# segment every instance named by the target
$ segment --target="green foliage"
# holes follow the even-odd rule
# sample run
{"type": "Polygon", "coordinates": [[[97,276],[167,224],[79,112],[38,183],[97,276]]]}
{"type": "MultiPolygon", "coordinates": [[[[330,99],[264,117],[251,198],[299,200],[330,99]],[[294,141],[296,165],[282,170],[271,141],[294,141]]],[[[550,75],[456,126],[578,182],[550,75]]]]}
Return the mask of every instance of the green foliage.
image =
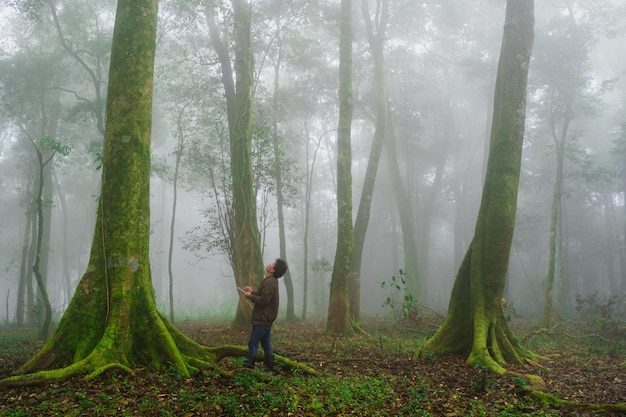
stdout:
{"type": "Polygon", "coordinates": [[[37,341],[37,335],[35,329],[28,329],[18,328],[11,326],[2,326],[0,329],[0,358],[5,355],[20,354],[28,355],[34,353],[40,342],[37,341]]]}
{"type": "Polygon", "coordinates": [[[486,394],[490,393],[491,389],[497,382],[490,377],[491,373],[491,368],[487,365],[486,360],[489,355],[488,351],[486,350],[480,357],[475,367],[479,372],[474,382],[474,387],[478,390],[486,394]]]}
{"type": "Polygon", "coordinates": [[[60,154],[64,156],[68,156],[72,149],[72,145],[65,145],[61,142],[57,140],[51,138],[50,136],[46,135],[39,140],[38,147],[42,151],[51,151],[60,154]]]}
{"type": "MultiPolygon", "coordinates": [[[[441,415],[511,417],[515,416],[560,417],[567,415],[588,415],[556,409],[551,402],[544,404],[524,395],[502,395],[512,383],[518,392],[525,391],[528,382],[522,378],[507,379],[486,373],[487,367],[478,366],[479,373],[467,368],[469,375],[459,385],[455,381],[455,376],[442,369],[443,379],[435,383],[431,378],[420,373],[418,368],[404,371],[398,368],[391,372],[384,370],[371,372],[363,370],[351,372],[347,366],[341,373],[332,365],[313,378],[297,372],[282,371],[267,374],[263,369],[235,371],[230,378],[211,370],[199,372],[187,379],[173,368],[156,375],[149,370],[137,370],[136,377],[113,370],[97,379],[79,384],[62,383],[57,385],[31,388],[6,393],[11,402],[4,409],[0,402],[0,416],[55,415],[131,416],[139,415],[182,416],[289,416],[412,416],[421,417],[441,415]]],[[[332,359],[314,353],[327,352],[329,339],[320,338],[311,340],[306,349],[326,363],[354,363],[355,368],[369,362],[368,369],[373,370],[372,361],[385,360],[385,365],[393,366],[396,360],[407,354],[406,347],[416,343],[417,335],[409,334],[405,331],[380,332],[381,336],[342,338],[332,359]],[[366,362],[359,361],[351,362],[358,351],[373,354],[366,362]],[[392,354],[386,347],[397,342],[401,348],[392,354]]],[[[9,327],[0,328],[0,349],[16,342],[29,340],[29,333],[9,327]]],[[[241,358],[227,358],[224,369],[242,369],[241,358]]]]}
{"type": "Polygon", "coordinates": [[[311,270],[317,273],[323,273],[332,271],[332,266],[330,262],[327,258],[323,257],[318,257],[310,263],[311,270]]]}
{"type": "Polygon", "coordinates": [[[588,348],[591,353],[616,355],[617,354],[622,354],[626,352],[626,322],[616,313],[616,307],[625,302],[625,296],[600,297],[597,292],[587,297],[577,296],[576,300],[577,304],[577,310],[586,321],[580,326],[591,335],[586,340],[588,348]]]}
{"type": "Polygon", "coordinates": [[[384,308],[389,308],[394,318],[398,319],[401,317],[407,318],[410,312],[417,310],[418,302],[411,293],[407,292],[406,281],[406,273],[400,268],[398,277],[394,276],[391,277],[390,281],[382,281],[380,284],[382,289],[387,289],[387,296],[382,306],[384,308]]]}

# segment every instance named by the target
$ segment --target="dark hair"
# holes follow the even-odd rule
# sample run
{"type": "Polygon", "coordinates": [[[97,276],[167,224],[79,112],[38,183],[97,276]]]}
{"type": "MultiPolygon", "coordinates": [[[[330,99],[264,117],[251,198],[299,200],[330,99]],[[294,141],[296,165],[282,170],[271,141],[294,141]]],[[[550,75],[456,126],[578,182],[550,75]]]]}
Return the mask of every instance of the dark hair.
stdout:
{"type": "Polygon", "coordinates": [[[287,270],[288,268],[287,264],[283,259],[279,258],[275,259],[274,277],[279,278],[283,276],[287,270]]]}

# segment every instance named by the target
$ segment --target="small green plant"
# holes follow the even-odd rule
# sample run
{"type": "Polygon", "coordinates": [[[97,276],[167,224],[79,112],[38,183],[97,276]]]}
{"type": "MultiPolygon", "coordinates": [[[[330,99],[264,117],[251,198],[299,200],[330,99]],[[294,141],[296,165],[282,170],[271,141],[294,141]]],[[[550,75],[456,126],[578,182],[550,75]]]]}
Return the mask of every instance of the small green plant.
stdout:
{"type": "Polygon", "coordinates": [[[406,287],[407,277],[406,273],[401,268],[397,278],[394,274],[389,281],[382,281],[380,284],[382,289],[387,290],[387,296],[382,306],[382,307],[391,309],[392,315],[396,318],[401,318],[400,313],[404,318],[408,318],[410,313],[416,311],[418,306],[418,303],[410,292],[408,292],[406,287]]]}
{"type": "Polygon", "coordinates": [[[480,355],[480,360],[474,367],[479,370],[479,374],[478,374],[474,383],[474,387],[478,390],[486,394],[490,394],[491,388],[495,383],[495,382],[490,376],[491,373],[489,368],[486,363],[485,359],[489,353],[485,349],[485,352],[480,355]]]}

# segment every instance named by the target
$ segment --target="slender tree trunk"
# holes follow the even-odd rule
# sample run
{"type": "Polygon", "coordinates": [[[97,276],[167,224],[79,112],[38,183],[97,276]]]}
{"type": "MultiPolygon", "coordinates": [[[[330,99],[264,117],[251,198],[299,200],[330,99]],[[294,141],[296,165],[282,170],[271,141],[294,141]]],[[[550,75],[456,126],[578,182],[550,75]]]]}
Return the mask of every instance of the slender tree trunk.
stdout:
{"type": "MultiPolygon", "coordinates": [[[[42,282],[47,292],[51,285],[48,281],[48,271],[52,225],[52,202],[54,193],[53,168],[53,164],[48,161],[43,168],[44,187],[42,191],[43,210],[42,237],[40,252],[40,263],[39,268],[41,275],[42,282]]],[[[48,137],[55,140],[57,136],[58,124],[60,113],[60,90],[53,90],[50,92],[46,92],[42,100],[42,110],[43,118],[41,137],[48,137]]],[[[46,309],[46,314],[50,313],[50,317],[46,317],[44,321],[51,322],[51,317],[52,313],[51,306],[45,306],[45,300],[44,305],[46,309]]]]}
{"type": "Polygon", "coordinates": [[[34,288],[35,278],[33,271],[36,256],[37,246],[37,214],[35,210],[32,214],[31,223],[30,239],[27,258],[26,279],[26,305],[27,323],[30,325],[37,325],[39,322],[38,313],[36,310],[36,294],[37,288],[34,288]]]}
{"type": "MultiPolygon", "coordinates": [[[[278,124],[280,80],[280,75],[282,56],[282,44],[280,15],[276,15],[276,33],[277,55],[275,59],[274,70],[273,122],[273,131],[272,138],[274,154],[274,170],[276,182],[277,204],[277,208],[279,233],[280,258],[288,260],[286,248],[284,209],[282,162],[282,157],[283,153],[280,148],[279,139],[278,124]]],[[[294,292],[293,283],[290,270],[287,270],[283,279],[287,292],[287,298],[286,319],[289,323],[295,321],[294,304],[294,292]]]]}
{"type": "MultiPolygon", "coordinates": [[[[96,41],[96,52],[94,55],[97,63],[96,68],[92,68],[82,59],[80,54],[75,50],[72,47],[67,41],[61,27],[56,8],[55,1],[51,0],[45,0],[50,9],[56,31],[62,46],[68,53],[79,65],[86,72],[92,83],[94,88],[94,96],[93,100],[88,100],[89,108],[96,120],[96,126],[101,135],[104,135],[105,114],[104,116],[105,103],[102,94],[102,57],[101,53],[102,49],[99,41],[96,41]]],[[[95,39],[99,39],[105,38],[99,32],[95,39]]]]}
{"type": "Polygon", "coordinates": [[[399,166],[394,125],[390,122],[388,125],[388,138],[386,142],[386,147],[387,163],[391,179],[392,187],[398,209],[402,238],[404,261],[404,275],[407,280],[406,290],[415,300],[419,300],[421,296],[418,273],[419,269],[417,237],[417,229],[415,223],[411,201],[407,188],[402,179],[399,166]]]}
{"type": "MultiPolygon", "coordinates": [[[[620,248],[620,261],[621,267],[620,294],[626,294],[626,221],[622,230],[622,236],[620,248]]],[[[622,182],[621,186],[622,188],[621,192],[622,196],[626,201],[626,161],[622,161],[622,182]]],[[[626,203],[623,207],[623,213],[626,218],[626,203]]],[[[626,306],[623,306],[623,312],[626,311],[626,306]]],[[[626,130],[626,123],[624,126],[624,130],[626,130]]],[[[626,156],[622,156],[624,159],[626,156]]]]}
{"type": "Polygon", "coordinates": [[[29,263],[28,258],[30,243],[30,238],[33,221],[33,215],[29,210],[25,216],[24,232],[23,237],[21,259],[20,265],[16,306],[16,323],[19,328],[25,325],[25,301],[26,283],[31,275],[27,266],[29,263]]]}
{"type": "Polygon", "coordinates": [[[170,322],[175,323],[174,302],[174,293],[173,260],[173,256],[175,229],[177,203],[179,171],[181,159],[184,151],[185,143],[185,136],[182,126],[182,116],[185,109],[184,105],[178,116],[177,127],[178,125],[178,141],[175,153],[175,167],[173,181],[173,190],[172,213],[170,225],[170,230],[168,254],[168,279],[169,311],[170,322]]]}
{"type": "Polygon", "coordinates": [[[624,254],[621,249],[621,243],[619,239],[619,230],[617,226],[615,205],[613,203],[614,194],[607,192],[605,196],[605,211],[606,221],[605,219],[607,238],[607,261],[608,275],[612,294],[616,295],[620,294],[620,272],[625,259],[624,254]]]}
{"type": "Polygon", "coordinates": [[[353,228],[352,219],[351,128],[353,107],[352,80],[352,0],[341,0],[341,18],[339,56],[339,115],[337,139],[338,146],[337,163],[337,204],[338,208],[337,245],[331,281],[327,323],[327,332],[338,334],[350,334],[353,330],[350,323],[349,298],[349,286],[352,254],[353,250],[353,228]]]}
{"type": "MultiPolygon", "coordinates": [[[[549,248],[548,267],[544,296],[544,306],[541,327],[546,328],[550,327],[553,320],[554,283],[557,271],[558,262],[559,232],[562,220],[560,215],[561,211],[564,175],[563,171],[564,169],[565,147],[569,123],[569,119],[564,121],[559,134],[553,134],[553,141],[555,145],[556,169],[550,220],[549,248]]],[[[552,121],[553,127],[555,122],[552,121]]]]}
{"type": "Polygon", "coordinates": [[[55,184],[54,188],[56,196],[59,202],[60,219],[62,231],[62,286],[65,296],[64,304],[66,305],[70,302],[72,295],[71,275],[69,263],[68,244],[68,229],[69,225],[68,216],[67,204],[65,196],[60,189],[57,177],[54,174],[53,179],[55,184]]]}
{"type": "Polygon", "coordinates": [[[312,156],[309,155],[309,149],[310,137],[308,128],[305,120],[305,128],[307,140],[306,149],[306,159],[307,163],[306,172],[305,203],[303,243],[303,262],[304,268],[303,287],[303,297],[302,320],[306,320],[308,303],[308,277],[309,263],[308,242],[310,223],[312,201],[311,201],[313,182],[313,176],[315,169],[315,165],[317,157],[323,138],[328,132],[322,133],[315,144],[315,149],[312,156]]]}
{"type": "Polygon", "coordinates": [[[365,21],[370,50],[374,63],[374,81],[372,96],[376,111],[375,131],[369,157],[354,228],[354,247],[352,255],[349,298],[351,319],[358,323],[360,319],[360,280],[363,251],[369,220],[374,189],[383,147],[386,137],[388,110],[388,96],[384,55],[384,42],[388,17],[388,0],[383,0],[377,9],[377,18],[372,23],[367,0],[362,0],[361,8],[365,21]]]}
{"type": "Polygon", "coordinates": [[[49,299],[44,275],[41,271],[42,247],[44,236],[44,205],[43,201],[44,185],[44,170],[47,164],[52,160],[53,153],[49,158],[45,159],[41,151],[34,145],[39,165],[39,176],[35,198],[37,210],[37,232],[35,258],[33,269],[45,314],[40,326],[39,336],[40,340],[45,340],[48,336],[50,329],[52,311],[49,299]]]}

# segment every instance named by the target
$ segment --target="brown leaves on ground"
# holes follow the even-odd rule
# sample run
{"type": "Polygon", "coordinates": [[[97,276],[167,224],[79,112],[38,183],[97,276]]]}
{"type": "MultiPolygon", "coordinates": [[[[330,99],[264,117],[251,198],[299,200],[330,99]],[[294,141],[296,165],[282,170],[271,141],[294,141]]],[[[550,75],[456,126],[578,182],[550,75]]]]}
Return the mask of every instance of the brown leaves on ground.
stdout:
{"type": "MultiPolygon", "coordinates": [[[[92,381],[77,379],[43,387],[0,390],[0,416],[37,415],[160,415],[183,416],[246,415],[298,416],[319,415],[362,415],[469,416],[473,415],[506,416],[520,415],[537,416],[580,416],[597,415],[590,411],[547,406],[523,393],[523,380],[511,374],[497,376],[465,365],[463,357],[451,356],[416,362],[413,355],[421,342],[437,328],[438,323],[425,320],[396,323],[377,319],[362,324],[368,335],[349,338],[337,338],[326,334],[324,323],[277,323],[272,331],[275,352],[290,359],[309,364],[320,372],[320,376],[304,378],[283,369],[272,375],[259,372],[236,378],[226,378],[213,373],[201,372],[189,379],[137,369],[135,377],[115,372],[92,381]],[[370,391],[351,405],[336,392],[332,393],[324,384],[331,381],[340,386],[343,380],[366,385],[378,380],[384,381],[377,391],[370,391]],[[307,403],[312,398],[302,384],[310,384],[320,403],[318,409],[307,403]],[[277,387],[293,404],[262,392],[277,387]],[[378,394],[386,396],[382,404],[375,398],[378,394]],[[371,409],[364,404],[372,401],[371,409]]],[[[525,345],[550,358],[539,367],[519,366],[507,368],[516,373],[539,375],[545,382],[547,392],[561,399],[578,403],[613,404],[626,402],[626,346],[578,333],[576,338],[566,332],[550,334],[532,332],[513,326],[518,335],[524,336],[525,345]]],[[[228,326],[199,322],[187,322],[177,325],[183,332],[204,345],[246,344],[248,332],[230,330],[228,326]]],[[[10,376],[33,352],[10,353],[0,350],[0,377],[10,376]]],[[[225,360],[221,365],[232,370],[241,366],[236,360],[225,360]]],[[[584,333],[584,328],[574,326],[584,333]]]]}

